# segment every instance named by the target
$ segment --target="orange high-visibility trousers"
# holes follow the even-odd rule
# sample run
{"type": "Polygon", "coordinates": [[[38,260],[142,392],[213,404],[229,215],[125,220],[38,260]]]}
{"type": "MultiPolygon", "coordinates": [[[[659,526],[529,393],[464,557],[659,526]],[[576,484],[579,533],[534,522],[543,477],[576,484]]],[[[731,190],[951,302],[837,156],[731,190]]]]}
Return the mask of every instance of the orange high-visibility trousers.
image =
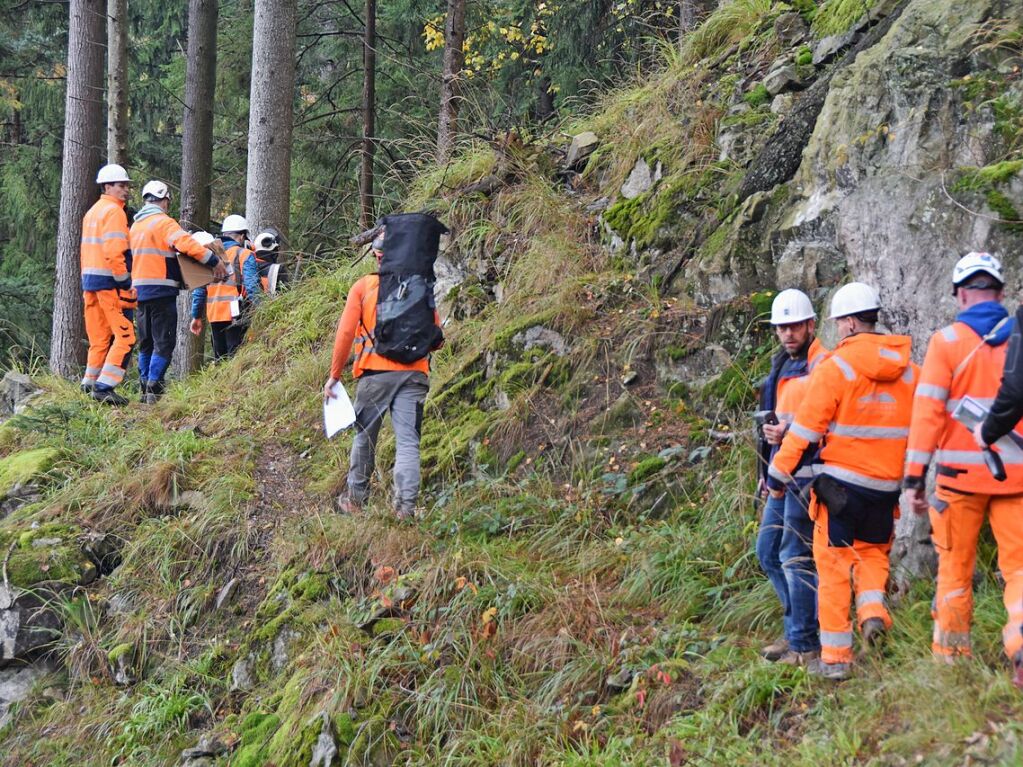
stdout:
{"type": "Polygon", "coordinates": [[[936,493],[939,505],[948,504],[940,513],[932,506],[930,513],[933,540],[938,556],[938,570],[934,617],[935,621],[932,649],[937,656],[971,655],[970,627],[973,609],[973,578],[978,538],[987,512],[998,549],[998,563],[1006,585],[1003,597],[1008,616],[1003,632],[1003,642],[1006,653],[1011,658],[1023,648],[1023,495],[991,495],[958,493],[938,486],[936,493]]]}
{"type": "Polygon", "coordinates": [[[82,382],[114,387],[123,380],[128,360],[136,340],[133,323],[125,315],[121,306],[121,300],[116,289],[83,292],[85,323],[89,346],[86,371],[82,382]]]}
{"type": "Polygon", "coordinates": [[[889,552],[892,544],[871,544],[856,539],[850,547],[833,547],[828,544],[828,513],[826,507],[815,503],[816,511],[813,544],[813,553],[818,572],[818,609],[821,645],[821,660],[827,663],[850,663],[853,659],[853,629],[850,613],[853,589],[856,596],[856,617],[859,625],[870,618],[880,618],[889,629],[892,623],[885,601],[885,596],[889,570],[889,552]]]}

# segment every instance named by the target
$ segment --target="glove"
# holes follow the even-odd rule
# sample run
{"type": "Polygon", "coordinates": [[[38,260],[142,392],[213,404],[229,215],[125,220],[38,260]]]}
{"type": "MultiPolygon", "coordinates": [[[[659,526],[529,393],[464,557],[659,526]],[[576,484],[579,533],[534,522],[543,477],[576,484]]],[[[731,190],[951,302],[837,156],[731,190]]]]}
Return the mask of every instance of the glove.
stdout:
{"type": "Polygon", "coordinates": [[[133,288],[124,289],[118,288],[117,291],[121,309],[132,311],[136,309],[137,305],[137,291],[133,288]]]}

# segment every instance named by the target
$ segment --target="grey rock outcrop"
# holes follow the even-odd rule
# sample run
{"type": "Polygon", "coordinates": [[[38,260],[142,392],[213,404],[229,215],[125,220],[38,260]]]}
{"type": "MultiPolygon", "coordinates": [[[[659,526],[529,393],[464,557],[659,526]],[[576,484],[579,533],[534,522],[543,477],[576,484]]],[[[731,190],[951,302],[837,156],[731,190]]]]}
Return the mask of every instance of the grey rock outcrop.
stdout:
{"type": "Polygon", "coordinates": [[[41,391],[32,381],[28,375],[9,370],[0,381],[0,415],[8,415],[18,412],[23,405],[41,391]]]}
{"type": "Polygon", "coordinates": [[[54,612],[46,607],[44,600],[37,594],[21,590],[8,584],[0,583],[0,668],[28,658],[52,643],[60,633],[60,620],[54,612]]]}
{"type": "Polygon", "coordinates": [[[632,199],[648,192],[661,177],[662,171],[660,163],[656,163],[653,170],[644,158],[639,158],[631,171],[629,176],[621,188],[621,195],[627,199],[632,199]]]}

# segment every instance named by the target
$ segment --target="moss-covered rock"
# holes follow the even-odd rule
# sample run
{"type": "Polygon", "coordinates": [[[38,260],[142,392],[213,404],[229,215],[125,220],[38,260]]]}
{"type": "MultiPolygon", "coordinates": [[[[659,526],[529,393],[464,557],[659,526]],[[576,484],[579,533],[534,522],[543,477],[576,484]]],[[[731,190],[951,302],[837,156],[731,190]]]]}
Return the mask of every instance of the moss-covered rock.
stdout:
{"type": "Polygon", "coordinates": [[[0,461],[0,497],[8,495],[14,487],[40,478],[51,469],[60,457],[60,451],[50,447],[44,447],[13,454],[0,461]]]}
{"type": "Polygon", "coordinates": [[[0,551],[10,552],[7,562],[8,576],[14,585],[23,588],[29,588],[37,584],[50,582],[78,585],[90,583],[98,576],[97,565],[84,553],[79,542],[81,531],[72,525],[57,523],[48,523],[28,530],[0,530],[0,551]]]}

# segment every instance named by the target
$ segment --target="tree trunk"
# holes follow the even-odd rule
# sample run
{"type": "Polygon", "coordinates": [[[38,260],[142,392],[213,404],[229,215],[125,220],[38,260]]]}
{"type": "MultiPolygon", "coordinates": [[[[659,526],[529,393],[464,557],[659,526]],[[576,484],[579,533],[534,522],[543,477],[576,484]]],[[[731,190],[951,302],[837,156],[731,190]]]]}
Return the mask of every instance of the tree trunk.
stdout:
{"type": "MultiPolygon", "coordinates": [[[[218,0],[189,0],[187,55],[183,124],[180,222],[187,227],[206,230],[209,224],[211,201],[211,173],[213,149],[213,106],[216,77],[216,33],[218,18],[218,0]]],[[[184,290],[179,296],[177,342],[172,368],[176,376],[183,377],[197,369],[202,360],[205,332],[197,337],[189,331],[191,293],[184,290]]]]}
{"type": "Polygon", "coordinates": [[[554,95],[551,89],[551,80],[547,77],[541,77],[537,82],[538,93],[537,94],[538,102],[537,100],[536,117],[539,123],[543,123],[552,118],[555,114],[554,95]]]}
{"type": "Polygon", "coordinates": [[[61,193],[58,217],[53,317],[49,365],[55,374],[68,378],[78,377],[84,357],[83,331],[84,324],[80,274],[80,247],[82,218],[98,197],[95,176],[102,158],[104,123],[104,63],[106,0],[70,0],[66,104],[61,193]]]}
{"type": "Polygon", "coordinates": [[[448,7],[445,25],[445,47],[443,63],[441,103],[439,116],[437,149],[440,162],[447,162],[450,158],[457,133],[457,122],[461,99],[461,81],[464,64],[465,14],[465,0],[448,0],[448,7]]]}
{"type": "Polygon", "coordinates": [[[287,235],[289,227],[290,193],[290,160],[292,140],[295,68],[296,0],[255,0],[248,142],[248,160],[246,194],[246,217],[252,231],[273,225],[287,235]]]}
{"type": "Polygon", "coordinates": [[[375,149],[375,82],[376,56],[375,52],[376,38],[376,0],[366,0],[366,17],[364,43],[364,79],[362,111],[363,115],[363,134],[360,179],[361,225],[364,230],[370,228],[374,220],[374,173],[373,164],[375,149]]]}
{"type": "Polygon", "coordinates": [[[127,0],[108,0],[107,9],[107,162],[127,165],[128,100],[127,95],[127,0]]]}

